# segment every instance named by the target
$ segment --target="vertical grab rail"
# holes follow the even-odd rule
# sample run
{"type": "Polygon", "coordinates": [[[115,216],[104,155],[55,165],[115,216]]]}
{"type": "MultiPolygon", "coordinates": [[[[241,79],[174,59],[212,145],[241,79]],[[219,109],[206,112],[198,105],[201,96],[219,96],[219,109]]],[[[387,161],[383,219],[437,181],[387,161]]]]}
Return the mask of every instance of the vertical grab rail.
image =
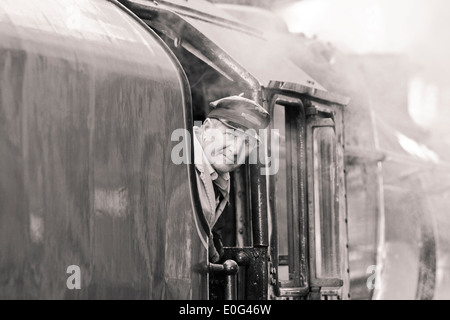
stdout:
{"type": "Polygon", "coordinates": [[[236,300],[237,294],[236,290],[237,286],[236,281],[236,275],[239,269],[238,264],[233,260],[227,260],[222,264],[215,264],[209,263],[209,272],[217,274],[222,274],[226,275],[225,298],[225,300],[236,300]]]}

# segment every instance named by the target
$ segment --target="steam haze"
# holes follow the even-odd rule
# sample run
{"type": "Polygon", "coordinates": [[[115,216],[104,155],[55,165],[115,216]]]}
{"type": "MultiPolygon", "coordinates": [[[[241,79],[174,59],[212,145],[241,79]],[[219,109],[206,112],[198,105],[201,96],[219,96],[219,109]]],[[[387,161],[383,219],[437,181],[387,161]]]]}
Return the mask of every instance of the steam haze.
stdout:
{"type": "MultiPolygon", "coordinates": [[[[327,90],[343,89],[341,93],[349,95],[352,101],[347,107],[347,123],[346,140],[347,146],[364,147],[361,136],[370,131],[367,118],[372,117],[375,135],[374,146],[386,156],[381,166],[381,206],[378,210],[376,190],[366,194],[361,188],[362,180],[367,179],[366,189],[376,180],[377,171],[366,164],[347,165],[347,176],[350,254],[350,268],[354,278],[365,279],[363,272],[371,260],[365,257],[374,245],[368,237],[379,210],[385,218],[384,229],[380,230],[384,242],[378,248],[377,264],[381,264],[383,274],[373,297],[379,299],[450,299],[450,245],[448,208],[450,204],[450,82],[447,75],[450,71],[450,2],[445,0],[307,0],[284,4],[274,10],[286,23],[290,32],[328,44],[337,50],[335,62],[330,59],[330,69],[339,70],[340,78],[329,80],[327,90]],[[348,65],[342,68],[342,61],[348,65]]],[[[309,62],[305,61],[303,68],[307,68],[309,62]]]]}

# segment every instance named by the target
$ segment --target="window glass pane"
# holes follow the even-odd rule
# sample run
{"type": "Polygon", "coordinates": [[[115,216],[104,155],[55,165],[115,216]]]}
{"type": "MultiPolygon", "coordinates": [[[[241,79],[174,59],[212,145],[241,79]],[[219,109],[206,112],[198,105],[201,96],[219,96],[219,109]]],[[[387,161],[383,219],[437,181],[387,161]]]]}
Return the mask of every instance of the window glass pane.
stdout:
{"type": "Polygon", "coordinates": [[[315,229],[316,263],[316,276],[322,278],[334,278],[340,276],[339,263],[339,226],[338,213],[336,210],[336,165],[335,134],[333,127],[316,127],[313,134],[314,166],[314,187],[315,229]]]}
{"type": "Polygon", "coordinates": [[[279,261],[279,265],[278,276],[279,280],[289,280],[289,274],[287,258],[288,254],[288,230],[287,226],[288,222],[287,215],[287,179],[286,156],[286,130],[285,107],[276,104],[274,108],[273,119],[274,129],[279,129],[279,169],[275,177],[275,208],[277,216],[278,249],[279,261]]]}

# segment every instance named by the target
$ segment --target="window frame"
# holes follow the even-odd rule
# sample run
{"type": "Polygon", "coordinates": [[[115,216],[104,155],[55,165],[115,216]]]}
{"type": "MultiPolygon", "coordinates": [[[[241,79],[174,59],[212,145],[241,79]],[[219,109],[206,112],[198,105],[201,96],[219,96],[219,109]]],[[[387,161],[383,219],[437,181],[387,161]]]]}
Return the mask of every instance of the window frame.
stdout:
{"type": "MultiPolygon", "coordinates": [[[[270,101],[269,111],[273,118],[276,104],[285,109],[286,138],[286,177],[286,184],[287,205],[286,212],[288,224],[288,267],[291,280],[281,280],[279,276],[279,268],[280,264],[277,214],[276,209],[276,175],[271,175],[269,179],[270,201],[272,229],[271,243],[272,259],[272,276],[275,280],[274,286],[276,295],[280,297],[297,297],[306,296],[309,292],[308,268],[307,213],[307,205],[306,198],[307,190],[306,185],[307,179],[306,174],[306,110],[301,99],[284,93],[273,95],[270,101]]],[[[269,142],[269,152],[272,145],[271,136],[269,142]]],[[[275,129],[273,120],[270,128],[275,129]]]]}
{"type": "Polygon", "coordinates": [[[338,255],[336,259],[338,268],[341,266],[342,255],[346,253],[341,250],[342,225],[341,216],[341,211],[339,205],[340,192],[339,183],[339,172],[337,148],[338,143],[337,138],[335,113],[328,109],[318,104],[311,105],[311,116],[308,117],[306,125],[307,135],[307,154],[311,156],[308,160],[308,210],[309,232],[310,271],[310,283],[311,287],[340,287],[343,285],[342,274],[344,270],[338,269],[340,277],[325,277],[318,275],[317,268],[317,257],[316,238],[317,232],[316,222],[319,217],[317,217],[317,201],[320,203],[324,199],[317,199],[316,194],[317,188],[321,188],[317,184],[317,179],[321,178],[317,176],[316,167],[317,162],[315,158],[316,152],[315,147],[315,130],[318,128],[325,128],[329,127],[333,129],[334,133],[334,157],[335,161],[334,165],[335,185],[333,196],[334,200],[331,207],[334,207],[334,214],[337,215],[336,220],[338,224],[336,238],[339,242],[337,247],[338,249],[338,255]]]}

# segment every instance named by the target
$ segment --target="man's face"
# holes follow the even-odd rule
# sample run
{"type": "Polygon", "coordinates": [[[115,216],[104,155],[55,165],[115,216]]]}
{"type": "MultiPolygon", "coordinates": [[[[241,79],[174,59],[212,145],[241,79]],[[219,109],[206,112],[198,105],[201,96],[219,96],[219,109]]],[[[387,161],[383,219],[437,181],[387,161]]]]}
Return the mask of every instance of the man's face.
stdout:
{"type": "Polygon", "coordinates": [[[207,119],[202,127],[202,147],[207,158],[212,167],[219,173],[231,172],[244,163],[251,151],[256,147],[257,140],[241,131],[227,126],[218,120],[214,119],[207,119]]]}

